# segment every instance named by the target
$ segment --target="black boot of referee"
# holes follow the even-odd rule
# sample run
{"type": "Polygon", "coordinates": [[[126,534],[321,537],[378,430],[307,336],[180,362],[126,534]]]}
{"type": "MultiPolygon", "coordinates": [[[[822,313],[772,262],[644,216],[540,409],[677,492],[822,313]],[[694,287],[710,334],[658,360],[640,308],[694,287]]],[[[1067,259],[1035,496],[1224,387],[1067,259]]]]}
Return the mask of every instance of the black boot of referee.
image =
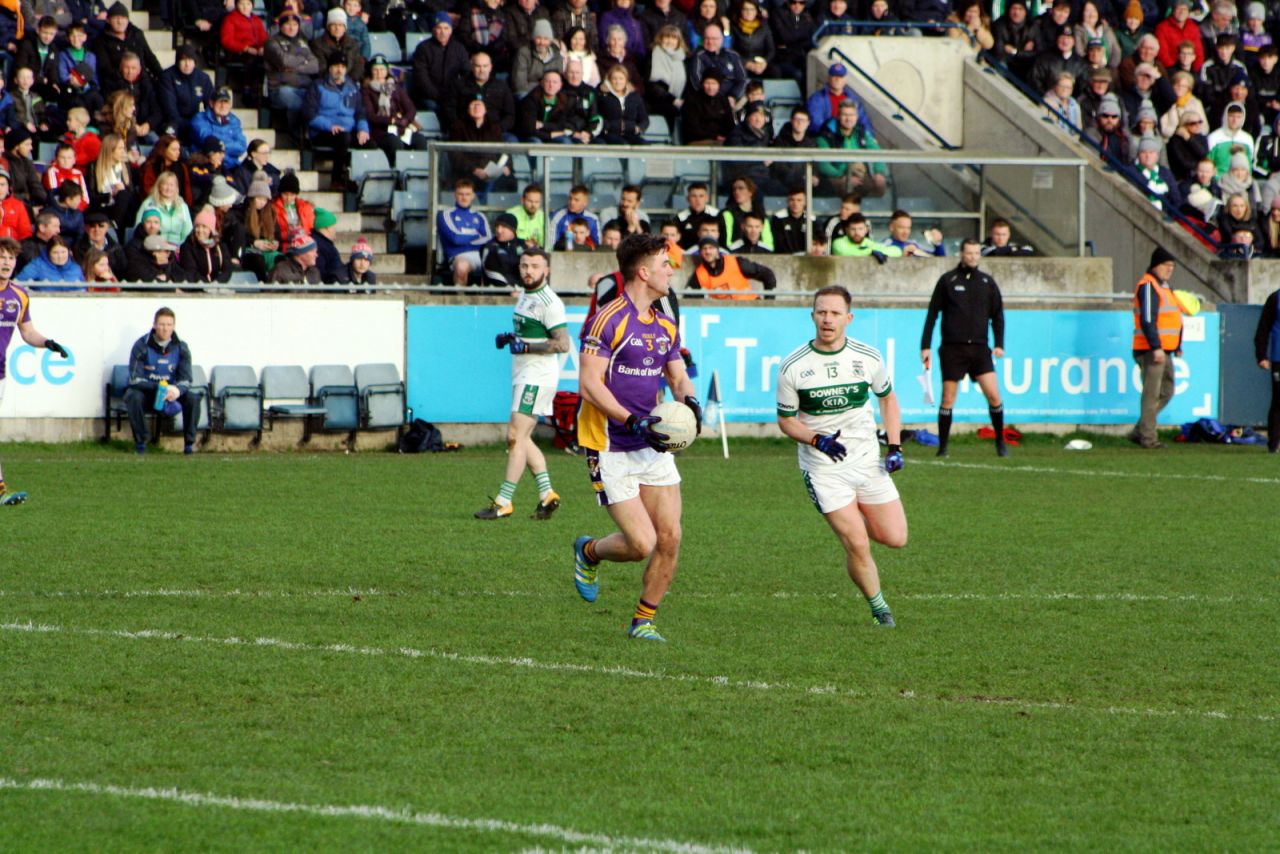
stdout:
{"type": "Polygon", "coordinates": [[[949,435],[952,423],[952,409],[939,407],[938,416],[939,444],[937,456],[944,458],[948,456],[948,447],[949,435]]]}
{"type": "Polygon", "coordinates": [[[1001,457],[1008,457],[1008,449],[1004,434],[1003,404],[989,408],[989,414],[995,435],[995,445],[997,455],[1001,457]]]}

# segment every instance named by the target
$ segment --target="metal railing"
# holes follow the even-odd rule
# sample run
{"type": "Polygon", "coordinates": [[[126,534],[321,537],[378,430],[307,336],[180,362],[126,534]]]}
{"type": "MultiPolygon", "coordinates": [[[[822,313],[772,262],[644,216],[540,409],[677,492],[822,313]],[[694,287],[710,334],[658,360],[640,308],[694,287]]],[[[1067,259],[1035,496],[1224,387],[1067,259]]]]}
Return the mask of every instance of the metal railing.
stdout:
{"type": "Polygon", "coordinates": [[[976,39],[963,23],[950,21],[932,22],[898,21],[879,21],[867,19],[846,21],[825,21],[817,27],[811,39],[811,44],[816,48],[821,39],[830,36],[916,37],[923,30],[936,31],[954,29],[962,30],[972,46],[976,44],[976,39]],[[907,32],[913,29],[917,32],[907,32]]]}
{"type": "MultiPolygon", "coordinates": [[[[917,124],[945,150],[956,150],[957,147],[949,143],[946,139],[864,69],[854,60],[837,47],[832,47],[827,52],[827,58],[837,56],[850,66],[882,95],[889,99],[900,113],[904,114],[917,124]]],[[[893,116],[900,119],[902,116],[893,116]]]]}

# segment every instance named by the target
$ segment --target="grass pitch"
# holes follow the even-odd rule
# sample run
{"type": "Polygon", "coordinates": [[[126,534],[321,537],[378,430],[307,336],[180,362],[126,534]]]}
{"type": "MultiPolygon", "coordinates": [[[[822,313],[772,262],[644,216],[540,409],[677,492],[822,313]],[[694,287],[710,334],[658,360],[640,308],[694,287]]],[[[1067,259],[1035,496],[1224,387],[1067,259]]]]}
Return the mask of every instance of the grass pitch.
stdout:
{"type": "Polygon", "coordinates": [[[571,541],[612,529],[591,498],[582,459],[548,453],[564,508],[545,524],[527,519],[537,497],[530,478],[520,483],[517,518],[484,524],[470,518],[500,483],[504,456],[495,448],[432,456],[358,455],[150,456],[142,460],[116,449],[0,445],[10,487],[32,492],[27,506],[0,509],[0,846],[7,850],[594,850],[1277,849],[1280,825],[1280,662],[1277,651],[1276,524],[1280,463],[1257,448],[1180,447],[1152,454],[1101,439],[1092,453],[1061,452],[1062,439],[1034,439],[1003,461],[984,443],[958,441],[948,463],[913,445],[899,483],[912,531],[906,550],[876,552],[898,630],[877,630],[844,572],[836,543],[806,498],[789,443],[735,442],[728,462],[710,441],[683,455],[685,541],[678,579],[657,617],[669,645],[627,641],[623,634],[639,591],[640,566],[603,566],[601,599],[588,606],[573,593],[571,541]]]}

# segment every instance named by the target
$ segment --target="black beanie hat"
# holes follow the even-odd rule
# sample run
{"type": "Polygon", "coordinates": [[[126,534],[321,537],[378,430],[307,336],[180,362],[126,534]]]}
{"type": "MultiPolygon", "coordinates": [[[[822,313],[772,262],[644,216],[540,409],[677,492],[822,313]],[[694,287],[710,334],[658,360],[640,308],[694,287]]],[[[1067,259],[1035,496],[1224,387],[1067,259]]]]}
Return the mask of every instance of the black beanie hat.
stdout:
{"type": "Polygon", "coordinates": [[[1176,258],[1163,247],[1157,246],[1153,252],[1150,259],[1149,270],[1168,262],[1176,262],[1176,258]]]}

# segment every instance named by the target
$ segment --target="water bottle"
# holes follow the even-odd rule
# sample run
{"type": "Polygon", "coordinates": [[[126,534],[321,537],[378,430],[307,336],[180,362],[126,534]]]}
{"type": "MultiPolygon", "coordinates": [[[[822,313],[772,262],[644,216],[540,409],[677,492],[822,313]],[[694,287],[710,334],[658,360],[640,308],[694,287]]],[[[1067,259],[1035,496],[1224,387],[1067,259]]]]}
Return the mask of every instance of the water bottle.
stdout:
{"type": "Polygon", "coordinates": [[[157,387],[157,391],[154,403],[154,409],[157,411],[163,411],[165,407],[167,390],[168,390],[169,384],[167,380],[161,380],[157,387]]]}

